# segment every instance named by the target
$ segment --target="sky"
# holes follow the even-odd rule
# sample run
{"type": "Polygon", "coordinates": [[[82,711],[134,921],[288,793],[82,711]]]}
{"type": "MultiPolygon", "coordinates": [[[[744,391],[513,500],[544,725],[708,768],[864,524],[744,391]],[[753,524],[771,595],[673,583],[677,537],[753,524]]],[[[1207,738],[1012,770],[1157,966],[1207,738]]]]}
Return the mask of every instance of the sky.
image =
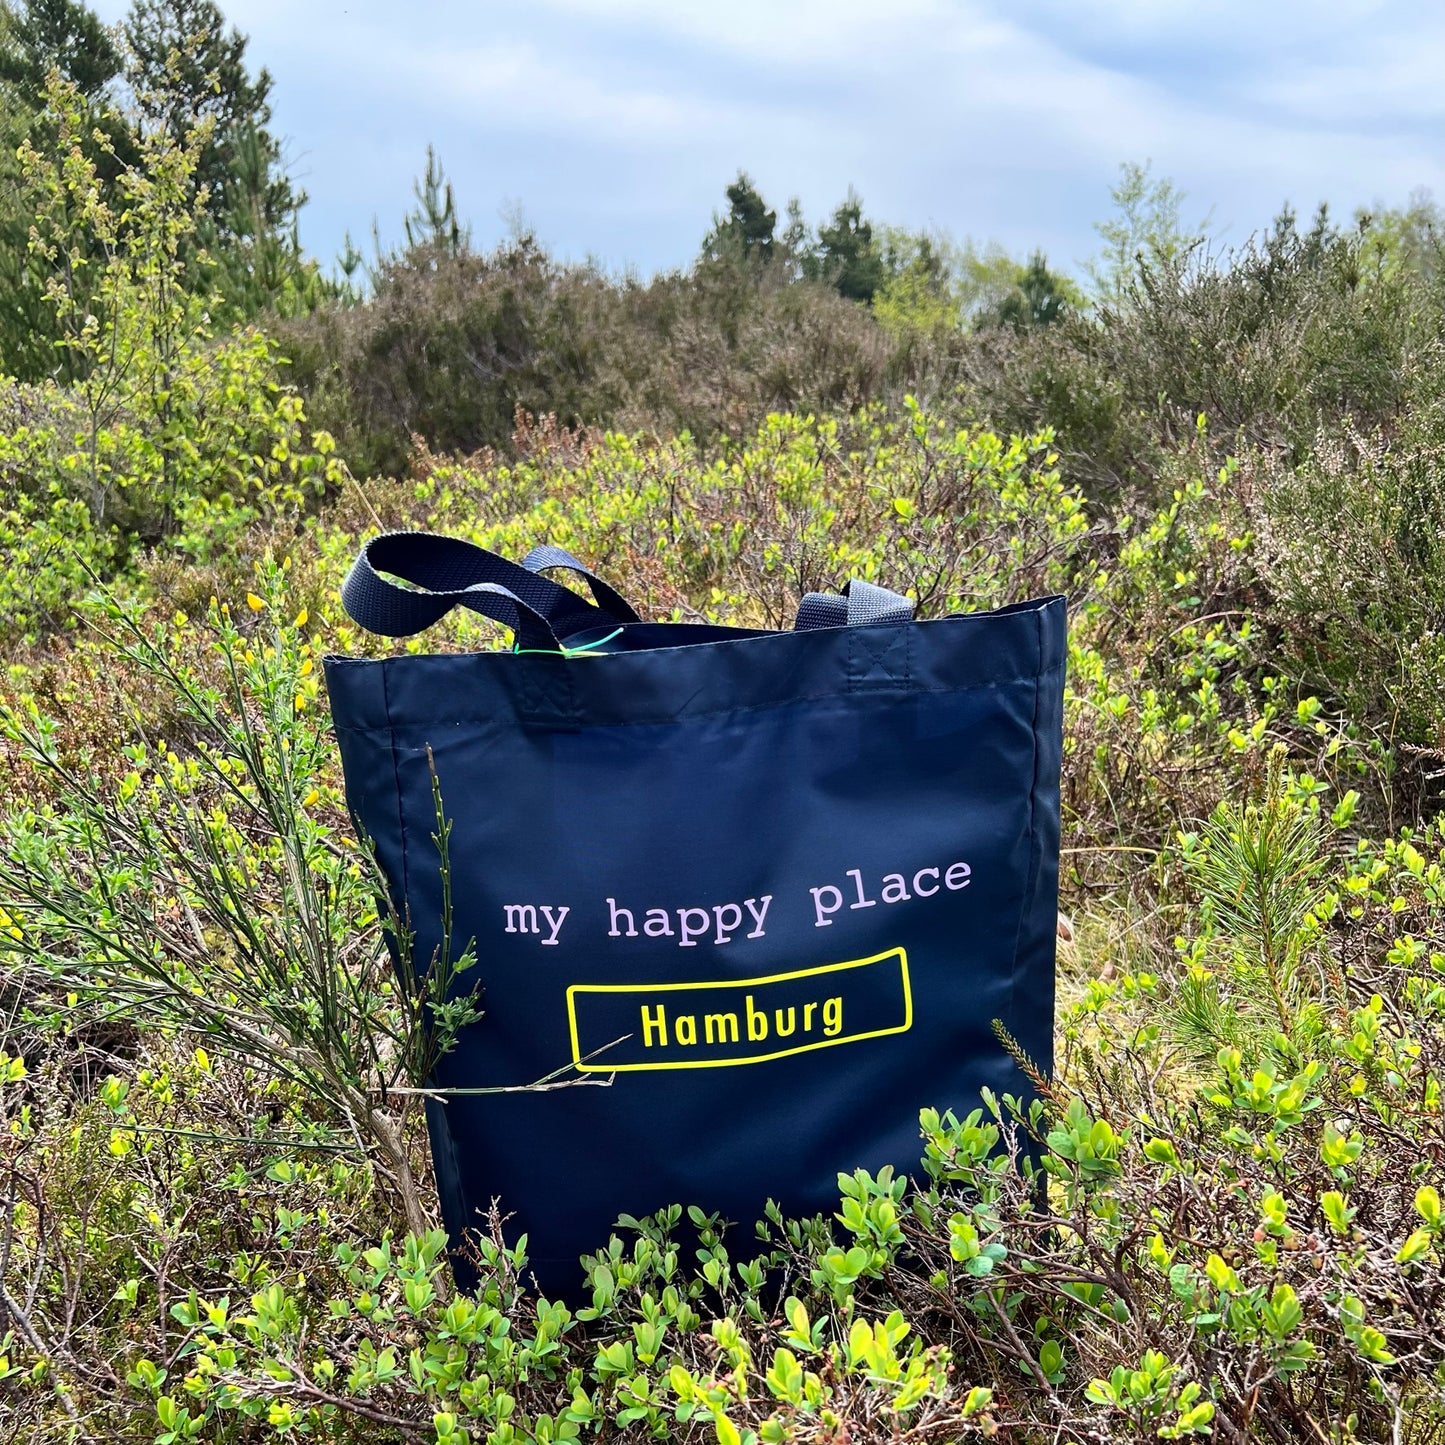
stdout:
{"type": "MultiPolygon", "coordinates": [[[[349,233],[369,251],[373,219],[385,244],[397,241],[429,143],[434,144],[476,245],[494,245],[519,218],[557,255],[642,274],[689,264],[738,169],[746,170],[780,218],[793,195],[814,224],[855,187],[873,220],[1000,243],[1020,257],[1041,246],[1057,268],[1076,272],[1099,247],[1092,223],[1107,215],[1121,162],[1146,162],[1186,193],[1184,220],[1207,222],[1226,244],[1263,229],[1286,200],[1307,214],[1322,200],[1343,217],[1361,206],[1400,204],[1421,187],[1445,196],[1445,5],[1437,0],[701,0],[220,0],[227,18],[249,36],[248,62],[272,73],[273,128],[309,201],[300,218],[303,245],[328,265],[349,233]]],[[[91,0],[106,21],[121,19],[127,0],[91,0]]]]}

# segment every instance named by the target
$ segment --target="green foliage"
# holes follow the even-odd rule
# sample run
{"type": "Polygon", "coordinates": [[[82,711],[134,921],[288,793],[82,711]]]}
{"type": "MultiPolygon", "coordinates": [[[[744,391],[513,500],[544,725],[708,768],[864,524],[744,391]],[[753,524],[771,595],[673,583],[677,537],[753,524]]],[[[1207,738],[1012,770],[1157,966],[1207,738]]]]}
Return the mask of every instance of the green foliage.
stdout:
{"type": "Polygon", "coordinates": [[[1152,162],[1120,164],[1120,178],[1110,191],[1115,214],[1094,226],[1105,246],[1101,255],[1087,266],[1098,304],[1116,309],[1127,306],[1140,276],[1157,269],[1178,269],[1207,237],[1205,226],[1187,227],[1180,218],[1185,197],[1167,177],[1152,179],[1152,162]]]}
{"type": "MultiPolygon", "coordinates": [[[[77,87],[53,77],[46,102],[58,128],[56,151],[43,154],[27,139],[20,152],[26,188],[36,215],[30,248],[50,272],[45,293],[55,311],[61,346],[68,354],[86,430],[87,498],[95,522],[103,521],[118,481],[101,460],[101,437],[137,409],[163,439],[174,414],[173,386],[202,323],[203,301],[184,290],[185,247],[195,228],[192,177],[204,133],[194,132],[179,146],[163,131],[144,138],[140,166],[124,166],[108,138],[100,140],[103,152],[120,167],[119,196],[113,205],[100,183],[97,164],[84,151],[85,113],[77,87]]],[[[175,448],[162,441],[160,460],[164,486],[175,448]]]]}
{"type": "MultiPolygon", "coordinates": [[[[990,1099],[966,1117],[921,1111],[922,1165],[912,1183],[885,1172],[840,1175],[836,1220],[789,1221],[771,1207],[750,1238],[691,1207],[692,1244],[681,1244],[682,1207],[619,1222],[619,1232],[585,1262],[593,1303],[576,1313],[525,1292],[526,1246],[475,1235],[482,1288],[469,1300],[447,1290],[439,1233],[356,1241],[333,1223],[357,1203],[354,1167],[299,1150],[208,1186],[206,1209],[235,1213],[225,1194],[241,1188],[252,1202],[254,1248],[219,1261],[223,1282],[196,1283],[198,1264],[171,1249],[164,1281],[143,1262],[168,1225],[157,1211],[107,1245],[86,1338],[127,1338],[107,1410],[151,1412],[150,1430],[204,1437],[244,1419],[345,1442],[379,1425],[440,1440],[664,1439],[695,1421],[723,1440],[816,1441],[897,1431],[925,1443],[994,1435],[1178,1439],[1223,1430],[1243,1438],[1284,1417],[1306,1432],[1352,1418],[1351,1439],[1372,1439],[1403,1411],[1430,1426],[1445,1368],[1431,1304],[1445,1284],[1445,1225],[1422,1145],[1438,1124],[1445,1053],[1442,953],[1389,944],[1402,915],[1440,935],[1441,860],[1395,850],[1376,882],[1332,922],[1365,945],[1344,1008],[1315,1035],[1296,1074],[1225,1048],[1194,1086],[1163,1083],[1169,1036],[1138,1023],[1129,989],[1157,998],[1161,984],[1130,974],[1065,1014],[1065,1028],[1088,1027],[1090,1049],[1023,1119],[1010,1101],[990,1099]],[[1000,1146],[1024,1134],[1044,1140],[1037,1165],[1000,1146]],[[1150,1070],[1121,1092],[1111,1059],[1150,1070]],[[1039,1169],[1048,1184],[1048,1211],[1038,1209],[1039,1169]],[[1378,985],[1402,1001],[1387,1011],[1378,985]]],[[[154,1119],[210,1089],[217,1063],[203,1054],[163,1074],[143,1067],[104,1080],[96,1106],[107,1155],[154,1178],[161,1198],[178,1197],[166,1174],[190,1167],[186,1154],[165,1156],[154,1119]]],[[[39,1129],[24,1065],[8,1068],[3,1100],[20,1138],[39,1129]]],[[[63,1354],[60,1375],[28,1382],[23,1404],[76,1383],[63,1354]]],[[[1335,886],[1360,873],[1314,858],[1335,886]]],[[[27,1251],[42,1296],[56,1285],[27,1251]]]]}
{"type": "Polygon", "coordinates": [[[747,173],[739,170],[738,178],[725,189],[729,207],[726,217],[715,217],[713,226],[703,245],[703,256],[713,258],[738,258],[747,263],[766,263],[773,260],[777,212],[769,209],[747,173]]]}
{"type": "Polygon", "coordinates": [[[1015,286],[999,304],[993,318],[996,324],[1020,330],[1029,327],[1051,325],[1061,320],[1071,302],[1073,288],[1063,279],[1050,272],[1043,251],[1035,251],[1019,276],[1015,286]]]}
{"type": "Polygon", "coordinates": [[[1122,210],[1108,303],[1089,307],[1081,289],[1038,254],[1021,261],[994,247],[874,224],[852,196],[815,235],[793,202],[785,226],[744,174],[691,272],[639,281],[554,262],[526,235],[485,256],[430,249],[380,265],[367,303],[308,318],[284,335],[311,410],[362,473],[400,471],[418,438],[439,451],[507,450],[518,409],[573,425],[694,434],[707,444],[751,430],[772,410],[837,412],[915,394],[960,417],[1008,433],[1053,425],[1073,473],[1105,507],[1157,506],[1168,494],[1156,481],[1203,411],[1219,441],[1212,465],[1251,446],[1305,459],[1324,418],[1351,417],[1361,428],[1394,427],[1408,407],[1439,389],[1441,312],[1438,212],[1425,200],[1343,232],[1322,215],[1304,227],[1286,209],[1270,231],[1230,251],[1206,251],[1202,233],[1182,226],[1177,193],[1134,167],[1118,188],[1122,210]]]}
{"type": "Polygon", "coordinates": [[[447,179],[433,148],[428,145],[425,173],[414,185],[416,208],[403,219],[408,250],[426,250],[454,257],[469,246],[469,231],[462,226],[457,214],[451,182],[447,179]]]}
{"type": "Polygon", "coordinates": [[[212,0],[133,0],[124,28],[129,78],[143,121],[166,130],[178,145],[188,133],[205,125],[205,137],[195,162],[195,182],[203,191],[210,240],[217,250],[226,243],[288,228],[301,202],[281,168],[279,143],[269,134],[271,77],[264,69],[252,78],[245,63],[246,37],[233,27],[227,32],[221,11],[212,0]]]}
{"type": "Polygon", "coordinates": [[[197,234],[199,197],[193,171],[208,128],[190,132],[179,146],[163,128],[143,133],[137,163],[126,162],[101,132],[93,140],[118,171],[114,188],[103,184],[97,160],[84,147],[87,111],[76,87],[55,77],[47,93],[48,117],[58,131],[58,150],[41,152],[27,139],[20,150],[24,182],[35,211],[30,254],[46,271],[45,295],[74,384],[11,389],[0,431],[0,554],[6,558],[4,629],[23,635],[49,630],[65,617],[64,601],[84,591],[83,574],[108,574],[126,559],[134,538],[174,537],[181,548],[203,559],[260,516],[298,507],[340,474],[328,436],[307,432],[300,402],[279,385],[273,346],[260,332],[237,330],[219,341],[213,339],[204,297],[188,289],[189,249],[197,234]]]}
{"type": "Polygon", "coordinates": [[[1283,747],[1272,753],[1262,801],[1241,806],[1222,803],[1200,834],[1184,834],[1181,857],[1203,896],[1200,937],[1184,946],[1191,964],[1180,994],[1186,1025],[1198,1030],[1201,1044],[1210,1056],[1221,1046],[1251,1044],[1255,1053],[1274,1040],[1293,1058],[1305,1042],[1301,1035],[1315,1031],[1329,994],[1317,966],[1320,954],[1318,909],[1323,897],[1317,799],[1290,795],[1283,778],[1283,747]],[[1207,969],[1205,960],[1222,949],[1230,956],[1226,969],[1207,969]],[[1235,997],[1221,995],[1221,977],[1239,988],[1235,997]]]}
{"type": "Polygon", "coordinates": [[[74,140],[97,165],[97,179],[107,187],[115,181],[117,156],[135,160],[128,130],[116,107],[115,84],[124,64],[114,37],[84,5],[68,0],[39,0],[15,10],[0,6],[0,297],[0,372],[12,371],[31,381],[57,374],[68,376],[67,357],[57,351],[55,317],[45,298],[45,274],[28,249],[35,207],[25,185],[18,154],[23,143],[51,149],[61,142],[46,112],[46,85],[53,71],[73,88],[75,104],[86,122],[74,140]]]}
{"type": "Polygon", "coordinates": [[[885,232],[884,251],[888,278],[872,298],[872,311],[878,322],[897,340],[942,344],[960,325],[962,314],[955,274],[956,261],[951,244],[944,238],[890,228],[885,232]]]}
{"type": "Polygon", "coordinates": [[[1428,283],[1440,280],[1445,242],[1445,216],[1439,203],[1426,191],[1414,193],[1405,206],[1356,213],[1356,225],[1361,238],[1362,274],[1366,283],[1377,277],[1393,282],[1405,273],[1428,283]]]}
{"type": "Polygon", "coordinates": [[[1306,677],[1348,715],[1376,719],[1406,746],[1434,748],[1445,734],[1445,566],[1445,408],[1435,401],[1420,408],[1395,441],[1353,430],[1322,437],[1298,467],[1266,466],[1254,509],[1260,539],[1258,568],[1276,599],[1273,615],[1286,621],[1280,632],[1283,665],[1306,677]]]}
{"type": "Polygon", "coordinates": [[[331,293],[315,263],[302,257],[296,228],[297,216],[307,197],[293,186],[282,162],[280,143],[269,130],[271,77],[263,68],[253,78],[245,63],[246,37],[233,27],[228,32],[220,9],[210,0],[134,0],[124,27],[127,73],[137,112],[130,125],[140,133],[160,127],[180,146],[192,132],[203,136],[195,155],[193,177],[199,204],[195,240],[203,250],[190,281],[219,322],[249,321],[265,311],[288,315],[305,314],[331,293]]]}
{"type": "Polygon", "coordinates": [[[464,534],[495,550],[514,552],[528,536],[543,534],[579,552],[612,559],[609,570],[640,573],[639,605],[662,616],[678,608],[737,624],[787,625],[802,595],[843,576],[877,579],[915,595],[922,615],[983,608],[1065,587],[1087,526],[1079,496],[1062,482],[1048,433],[1005,441],[992,433],[952,429],[911,400],[902,418],[868,417],[854,427],[789,414],[775,415],[726,456],[710,460],[686,437],[660,444],[618,434],[579,439],[544,429],[521,438],[522,458],[504,467],[488,457],[452,462],[432,460],[413,495],[387,514],[387,525],[423,525],[464,534]]]}
{"type": "MultiPolygon", "coordinates": [[[[211,607],[199,658],[187,646],[185,618],[149,630],[114,603],[105,612],[109,655],[137,683],[161,688],[170,711],[169,730],[190,740],[183,758],[145,719],[138,700],[130,699],[125,773],[115,784],[57,745],[57,724],[24,694],[0,714],[0,728],[47,791],[51,806],[9,818],[0,881],[9,927],[0,944],[40,1018],[48,1001],[65,999],[73,1027],[83,1020],[146,1019],[151,1026],[186,1030],[296,1086],[375,1142],[394,1169],[413,1224],[421,1220],[397,1121],[371,1100],[422,1082],[458,1027],[477,1016],[469,991],[454,988],[475,961],[468,948],[413,966],[408,934],[391,925],[395,971],[380,946],[380,916],[394,917],[365,851],[347,847],[314,815],[331,740],[315,709],[316,685],[305,614],[242,631],[225,604],[211,607]]],[[[282,600],[283,571],[272,565],[262,575],[262,595],[248,594],[248,611],[274,618],[282,600]]],[[[438,799],[436,842],[444,880],[448,875],[447,823],[438,799]]]]}
{"type": "Polygon", "coordinates": [[[0,82],[27,97],[40,98],[51,70],[56,70],[88,100],[99,101],[122,72],[123,60],[112,34],[81,0],[23,0],[14,8],[6,5],[0,32],[0,82]]]}
{"type": "MultiPolygon", "coordinates": [[[[9,636],[34,637],[68,626],[76,600],[86,593],[93,577],[112,572],[121,546],[113,532],[94,528],[86,504],[52,486],[47,495],[37,496],[24,492],[10,495],[0,518],[0,632],[9,636]]],[[[7,462],[14,460],[13,438],[0,439],[0,456],[7,462]]]]}
{"type": "Polygon", "coordinates": [[[1069,278],[1051,271],[1041,250],[1022,265],[996,244],[981,248],[970,241],[958,247],[946,237],[917,236],[891,229],[886,232],[885,259],[890,277],[873,300],[873,313],[892,334],[927,334],[937,346],[957,345],[956,332],[965,324],[979,333],[1003,326],[1019,332],[1035,326],[1048,326],[1083,308],[1083,295],[1069,278]]]}
{"type": "MultiPolygon", "coordinates": [[[[138,0],[122,32],[107,30],[85,6],[66,0],[27,4],[0,35],[0,233],[8,242],[0,253],[0,290],[8,305],[0,314],[0,366],[28,381],[76,379],[76,357],[65,347],[66,335],[45,295],[54,272],[28,246],[32,224],[46,209],[30,178],[14,168],[15,153],[24,147],[55,164],[73,148],[94,167],[92,203],[123,215],[132,199],[129,187],[136,175],[155,172],[158,132],[166,133],[175,152],[191,150],[189,185],[195,196],[194,225],[178,242],[177,257],[184,263],[174,278],[215,322],[248,321],[267,308],[294,315],[312,308],[330,292],[315,264],[302,258],[294,224],[304,197],[294,191],[280,161],[279,144],[267,131],[269,76],[250,77],[244,63],[245,37],[227,32],[211,0],[138,0]],[[68,96],[62,101],[50,86],[53,73],[68,96]]],[[[81,245],[74,252],[93,267],[102,263],[107,242],[86,233],[94,214],[65,218],[81,245]]],[[[73,291],[81,278],[72,273],[66,283],[73,291]]]]}
{"type": "Polygon", "coordinates": [[[870,302],[884,284],[886,273],[884,259],[871,222],[863,215],[861,198],[850,188],[848,195],[838,206],[829,221],[819,226],[815,250],[804,259],[804,274],[810,278],[824,281],[850,300],[870,302]]]}
{"type": "MultiPolygon", "coordinates": [[[[385,1430],[436,1441],[708,1438],[786,1442],[852,1438],[1187,1438],[1211,1430],[1247,1439],[1271,1419],[1374,1439],[1401,1412],[1427,1413],[1445,1378],[1433,1303],[1444,1286],[1439,1188],[1428,1175],[1445,1071],[1445,861],[1438,832],[1357,843],[1373,753],[1263,666],[1249,618],[1213,616],[1250,574],[1234,465],[1204,477],[1202,427],[1169,506],[1122,528],[1100,567],[1083,499],[1065,484],[1047,434],[1014,440],[952,426],[919,405],[847,424],[779,415],[715,460],[690,441],[524,429],[514,459],[427,460],[409,479],[342,494],[258,586],[233,559],[214,570],[240,617],[193,599],[204,623],[109,612],[123,646],[77,643],[74,687],[106,701],[81,715],[57,681],[55,719],[21,696],[8,709],[17,778],[0,917],[17,1036],[7,1042],[5,1147],[44,1165],[8,1174],[17,1222],[12,1274],[44,1349],[18,1334],[3,1351],[21,1418],[59,1433],[72,1407],[149,1440],[306,1433],[343,1443],[385,1430]],[[359,532],[429,524],[511,551],[542,534],[636,583],[643,612],[782,623],[802,592],[852,573],[911,589],[927,615],[1071,586],[1077,598],[1067,717],[1070,889],[1087,878],[1093,899],[1065,965],[1058,1071],[1029,1115],[991,1098],[964,1118],[923,1110],[919,1171],[844,1174],[833,1219],[724,1222],[678,1204],[620,1226],[584,1264],[592,1303],[575,1314],[528,1292],[525,1240],[504,1241],[498,1219],[469,1240],[484,1282],[472,1300],[451,1293],[414,1152],[415,995],[385,967],[364,856],[340,846],[339,786],[308,664],[323,635],[355,649],[334,598],[359,532]],[[42,1249],[40,1220],[79,1216],[86,1226],[42,1249]],[[1254,776],[1252,801],[1213,808],[1254,776]],[[256,1141],[231,1111],[268,1120],[256,1141]],[[61,1003],[74,1046],[56,1044],[61,1003]],[[117,1362],[99,1381],[80,1362],[117,1362]],[[78,1279],[87,1307],[64,1311],[78,1279]]],[[[155,566],[148,585],[179,598],[196,583],[172,564],[155,566]]],[[[487,624],[461,621],[454,642],[475,647],[487,624]]]]}
{"type": "Polygon", "coordinates": [[[1392,431],[1412,407],[1426,404],[1438,391],[1445,358],[1440,347],[1445,300],[1438,269],[1390,265],[1366,237],[1337,229],[1323,212],[1305,229],[1287,209],[1268,232],[1233,251],[1210,256],[1200,248],[1151,262],[1123,282],[1128,294],[1093,316],[1072,316],[1052,327],[982,341],[961,355],[967,397],[978,414],[1005,428],[1047,418],[1065,440],[1072,471],[1099,501],[1131,506],[1139,496],[1157,505],[1169,454],[1193,434],[1196,416],[1205,414],[1222,448],[1240,454],[1252,447],[1295,466],[1309,457],[1322,424],[1392,431]]]}

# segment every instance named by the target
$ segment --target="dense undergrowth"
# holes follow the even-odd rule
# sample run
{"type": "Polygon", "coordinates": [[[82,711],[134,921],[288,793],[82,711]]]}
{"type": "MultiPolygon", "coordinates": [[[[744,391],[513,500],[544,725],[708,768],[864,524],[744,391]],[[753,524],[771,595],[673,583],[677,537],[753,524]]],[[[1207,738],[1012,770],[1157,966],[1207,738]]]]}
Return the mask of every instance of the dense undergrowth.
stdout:
{"type": "MultiPolygon", "coordinates": [[[[76,332],[88,385],[8,389],[2,424],[4,861],[0,861],[0,1436],[35,1441],[842,1441],[1445,1440],[1445,1129],[1445,842],[1438,823],[1445,756],[1445,441],[1437,272],[1337,274],[1354,242],[1306,235],[1213,272],[1141,273],[1126,309],[1048,336],[950,343],[1013,380],[835,412],[762,411],[705,438],[513,418],[505,449],[450,453],[417,440],[399,474],[358,481],[291,391],[262,332],[214,335],[204,311],[170,285],[188,164],[163,148],[123,216],[54,209],[54,225],[114,229],[107,269],[76,332]],[[660,1200],[584,1261],[592,1304],[575,1312],[536,1296],[504,1218],[478,1222],[479,1294],[457,1296],[445,1275],[415,1092],[434,1050],[485,1001],[485,962],[460,953],[445,980],[389,966],[375,880],[347,825],[316,656],[370,648],[341,615],[336,590],[358,542],[378,528],[433,526],[514,554],[547,539],[621,582],[644,615],[785,626],[802,593],[861,575],[911,592],[925,617],[1064,590],[1071,598],[1057,1070],[1027,1115],[994,1098],[960,1120],[920,1094],[919,1167],[911,1177],[844,1175],[833,1220],[711,1219],[704,1200],[660,1200]],[[1043,1188],[1011,1148],[1026,1133],[1041,1145],[1043,1188]],[[702,1247],[673,1240],[685,1210],[702,1247]],[[1140,413],[1146,376],[1165,400],[1140,413]]],[[[496,645],[485,623],[461,619],[411,647],[496,645]]]]}

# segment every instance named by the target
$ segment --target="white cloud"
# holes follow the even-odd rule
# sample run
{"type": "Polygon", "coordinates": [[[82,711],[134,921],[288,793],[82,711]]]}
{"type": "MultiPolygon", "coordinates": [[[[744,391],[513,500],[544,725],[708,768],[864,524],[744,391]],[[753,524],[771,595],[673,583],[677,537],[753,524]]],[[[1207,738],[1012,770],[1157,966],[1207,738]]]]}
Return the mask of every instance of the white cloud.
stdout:
{"type": "Polygon", "coordinates": [[[948,23],[960,6],[937,0],[785,0],[730,0],[726,3],[711,3],[707,0],[540,0],[540,6],[597,22],[629,25],[655,37],[664,33],[758,62],[770,69],[866,67],[904,48],[926,47],[930,43],[929,26],[948,23]]]}
{"type": "Polygon", "coordinates": [[[594,141],[600,138],[645,149],[671,149],[693,143],[703,133],[740,124],[746,119],[745,112],[701,95],[628,84],[620,77],[587,70],[574,59],[550,57],[531,45],[517,43],[455,48],[392,47],[385,62],[389,86],[443,100],[452,115],[497,121],[562,136],[586,133],[594,141]]]}
{"type": "MultiPolygon", "coordinates": [[[[435,0],[398,7],[390,0],[221,0],[230,19],[253,36],[249,56],[274,74],[276,122],[305,161],[313,201],[303,231],[324,255],[334,251],[344,226],[364,232],[373,213],[399,218],[429,140],[435,143],[482,238],[489,209],[517,196],[547,241],[576,256],[592,248],[648,266],[686,262],[737,166],[747,167],[776,207],[797,192],[815,218],[855,183],[878,218],[999,238],[1018,250],[1040,242],[1065,263],[1088,253],[1119,160],[1151,158],[1237,239],[1267,221],[1287,196],[1303,210],[1327,197],[1341,210],[1372,199],[1398,200],[1420,185],[1440,186],[1445,12],[1434,0],[1042,0],[554,0],[435,0]]],[[[120,15],[126,0],[104,0],[102,10],[120,15]]]]}

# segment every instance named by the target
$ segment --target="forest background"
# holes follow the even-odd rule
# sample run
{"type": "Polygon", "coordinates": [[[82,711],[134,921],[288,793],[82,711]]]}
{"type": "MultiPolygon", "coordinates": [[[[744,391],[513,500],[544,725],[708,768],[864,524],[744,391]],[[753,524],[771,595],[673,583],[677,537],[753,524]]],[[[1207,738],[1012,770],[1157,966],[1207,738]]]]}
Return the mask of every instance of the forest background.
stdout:
{"type": "MultiPolygon", "coordinates": [[[[521,226],[490,251],[475,247],[439,160],[428,153],[400,245],[307,258],[262,71],[210,0],[141,0],[112,32],[75,0],[0,3],[0,726],[6,763],[0,870],[0,1438],[32,1440],[711,1440],[734,1442],[1003,1439],[1445,1440],[1445,1236],[1441,1084],[1445,1069],[1445,279],[1439,206],[1424,194],[1351,219],[1291,214],[1235,247],[1184,223],[1180,193],[1146,165],[1124,165],[1088,272],[876,220],[851,192],[822,220],[775,208],[742,173],[727,187],[690,267],[644,279],[558,261],[521,226]],[[314,657],[367,648],[338,610],[337,585],[364,535],[393,526],[434,526],[513,554],[548,539],[630,584],[646,615],[786,626],[801,594],[861,575],[912,593],[924,617],[1065,590],[1071,599],[1057,1066],[1031,1111],[994,1099],[963,1120],[921,1108],[917,1177],[843,1175],[835,1220],[715,1220],[684,1199],[602,1241],[585,1267],[594,1304],[576,1313],[527,1292],[524,1248],[494,1221],[471,1242],[485,1281],[475,1300],[449,1290],[414,1089],[485,991],[485,958],[450,979],[387,964],[373,869],[350,835],[314,657]],[[1042,1148],[1047,1196],[1005,1148],[1024,1129],[1042,1148]]],[[[497,643],[474,622],[425,645],[497,643]]]]}

